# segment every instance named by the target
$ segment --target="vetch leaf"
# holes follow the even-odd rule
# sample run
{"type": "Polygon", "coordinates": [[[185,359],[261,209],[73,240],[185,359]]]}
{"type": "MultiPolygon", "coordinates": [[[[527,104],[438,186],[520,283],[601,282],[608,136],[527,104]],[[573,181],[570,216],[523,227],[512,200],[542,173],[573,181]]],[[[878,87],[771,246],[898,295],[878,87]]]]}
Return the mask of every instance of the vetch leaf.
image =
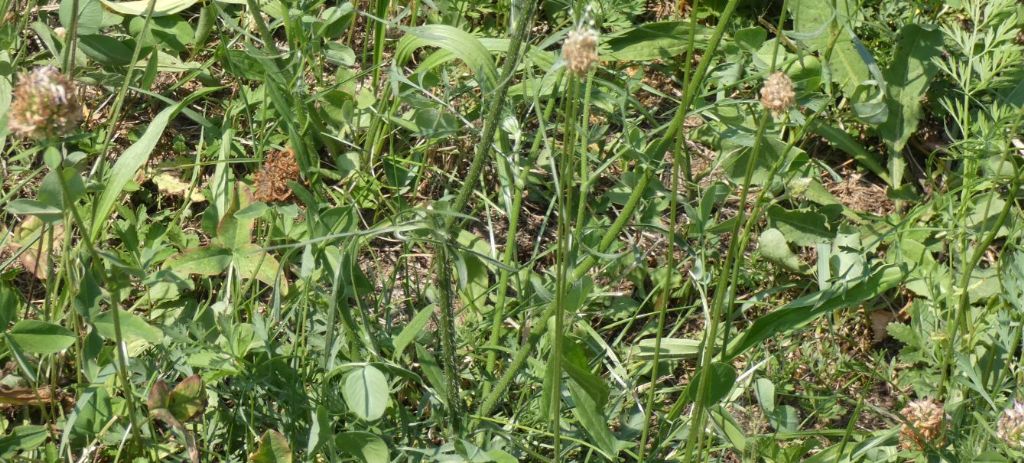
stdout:
{"type": "Polygon", "coordinates": [[[350,372],[346,377],[342,391],[343,396],[350,410],[360,418],[367,421],[374,421],[382,417],[388,405],[389,395],[389,385],[385,376],[381,371],[370,365],[365,365],[350,372]]]}
{"type": "Polygon", "coordinates": [[[37,320],[21,320],[13,326],[7,334],[9,341],[13,342],[23,351],[36,354],[49,354],[59,352],[69,347],[74,343],[75,337],[71,331],[61,326],[55,324],[37,320]]]}
{"type": "MultiPolygon", "coordinates": [[[[152,326],[140,317],[130,312],[119,309],[118,318],[120,323],[122,336],[124,341],[128,342],[140,340],[155,344],[162,342],[164,336],[163,331],[158,328],[152,326]]],[[[111,340],[115,339],[115,330],[112,310],[96,316],[93,320],[93,324],[101,336],[111,340]]]]}

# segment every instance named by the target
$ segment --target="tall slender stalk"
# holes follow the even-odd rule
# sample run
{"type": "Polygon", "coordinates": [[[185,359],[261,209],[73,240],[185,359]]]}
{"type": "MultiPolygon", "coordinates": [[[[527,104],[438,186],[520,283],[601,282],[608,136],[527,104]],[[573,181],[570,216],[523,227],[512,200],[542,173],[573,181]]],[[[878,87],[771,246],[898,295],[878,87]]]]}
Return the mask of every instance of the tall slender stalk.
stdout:
{"type": "MultiPolygon", "coordinates": [[[[86,227],[70,194],[68,185],[64,175],[64,167],[62,163],[56,167],[56,171],[65,205],[66,210],[70,211],[72,219],[81,232],[80,234],[83,245],[89,253],[93,264],[98,271],[105,287],[109,293],[110,309],[113,323],[117,364],[117,375],[122,385],[132,430],[133,441],[138,442],[141,437],[139,433],[140,426],[136,419],[137,411],[136,397],[131,383],[128,377],[128,363],[119,311],[120,299],[119,284],[108,275],[103,265],[103,261],[90,237],[86,227]]],[[[70,229],[64,233],[70,237],[70,229]]]]}
{"type": "MultiPolygon", "coordinates": [[[[507,93],[512,81],[512,77],[520,58],[520,49],[528,31],[536,4],[536,0],[527,0],[527,7],[512,36],[502,70],[501,80],[491,100],[480,141],[464,180],[451,207],[451,211],[460,212],[465,209],[479,179],[484,164],[490,155],[507,93]]],[[[448,398],[450,411],[461,410],[461,401],[457,376],[454,328],[454,313],[451,301],[452,297],[450,279],[449,250],[439,248],[434,260],[434,271],[437,276],[442,333],[442,361],[449,385],[448,398]]],[[[445,216],[442,228],[444,239],[453,235],[459,224],[456,214],[445,216]]],[[[449,425],[456,431],[461,431],[461,425],[456,423],[462,418],[452,413],[449,425]]]]}
{"type": "MultiPolygon", "coordinates": [[[[546,323],[538,323],[517,353],[489,395],[485,397],[476,415],[489,416],[498,402],[522,367],[547,329],[546,323]]],[[[649,155],[660,154],[674,141],[686,117],[688,110],[694,99],[712,60],[702,59],[684,93],[683,99],[666,131],[660,139],[650,145],[647,150],[649,155]]],[[[655,172],[654,168],[647,168],[640,177],[616,219],[608,228],[599,244],[595,248],[596,253],[606,252],[617,239],[619,234],[632,217],[633,213],[643,197],[655,172]]],[[[705,51],[705,56],[712,56],[717,49],[725,32],[725,28],[739,1],[729,0],[725,8],[705,51]]],[[[598,261],[593,253],[581,260],[572,273],[572,279],[582,278],[598,261]]],[[[551,304],[541,315],[540,320],[546,320],[552,316],[556,308],[551,304]]]]}

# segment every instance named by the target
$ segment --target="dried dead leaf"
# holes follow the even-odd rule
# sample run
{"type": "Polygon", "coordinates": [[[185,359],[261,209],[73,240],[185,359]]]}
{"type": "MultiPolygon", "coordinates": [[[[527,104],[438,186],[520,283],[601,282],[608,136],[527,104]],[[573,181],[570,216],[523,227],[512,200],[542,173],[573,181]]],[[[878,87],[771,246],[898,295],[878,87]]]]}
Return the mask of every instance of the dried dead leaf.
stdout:
{"type": "MultiPolygon", "coordinates": [[[[19,261],[26,270],[41,280],[47,280],[49,273],[49,257],[51,253],[45,234],[46,231],[42,229],[44,224],[37,216],[29,216],[15,228],[12,234],[12,239],[5,247],[15,254],[20,252],[19,261]]],[[[55,224],[53,232],[53,249],[62,249],[64,234],[64,227],[60,224],[55,224]]]]}
{"type": "Polygon", "coordinates": [[[191,186],[190,184],[183,181],[176,175],[170,172],[163,172],[152,177],[152,181],[156,186],[159,192],[171,196],[184,197],[187,193],[191,202],[205,202],[206,198],[201,192],[191,186]]]}
{"type": "Polygon", "coordinates": [[[876,344],[886,340],[889,336],[887,329],[887,325],[895,320],[895,314],[888,310],[874,310],[869,313],[873,337],[872,342],[876,344]]]}

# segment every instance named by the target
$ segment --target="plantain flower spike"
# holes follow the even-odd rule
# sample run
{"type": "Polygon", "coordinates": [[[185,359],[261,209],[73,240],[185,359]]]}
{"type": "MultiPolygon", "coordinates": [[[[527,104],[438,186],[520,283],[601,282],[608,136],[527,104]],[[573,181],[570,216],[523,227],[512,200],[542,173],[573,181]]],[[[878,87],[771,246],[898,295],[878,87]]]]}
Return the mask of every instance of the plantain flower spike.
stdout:
{"type": "Polygon", "coordinates": [[[781,115],[794,105],[795,101],[795,94],[792,81],[786,73],[782,72],[775,72],[767,78],[760,92],[760,103],[775,116],[781,115]]]}
{"type": "Polygon", "coordinates": [[[13,100],[9,109],[9,129],[18,136],[38,140],[66,135],[75,130],[82,119],[82,111],[72,81],[52,66],[44,66],[35,69],[21,78],[13,93],[13,100]]]}
{"type": "Polygon", "coordinates": [[[597,46],[599,37],[597,32],[593,27],[589,5],[584,15],[584,20],[574,29],[569,32],[563,44],[562,56],[569,70],[578,77],[584,77],[598,60],[597,46]]]}

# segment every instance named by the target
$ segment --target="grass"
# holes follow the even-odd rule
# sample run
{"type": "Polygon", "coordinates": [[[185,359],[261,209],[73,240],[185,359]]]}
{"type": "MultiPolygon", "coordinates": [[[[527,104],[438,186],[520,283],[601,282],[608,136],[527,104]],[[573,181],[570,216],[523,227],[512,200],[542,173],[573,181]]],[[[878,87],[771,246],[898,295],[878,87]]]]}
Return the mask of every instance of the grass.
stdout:
{"type": "Polygon", "coordinates": [[[1024,9],[1013,0],[850,4],[797,0],[767,3],[635,0],[255,1],[148,0],[141,2],[0,0],[6,18],[0,28],[0,362],[0,461],[362,461],[1018,461],[1024,457],[1021,327],[1024,292],[1021,197],[1024,9]]]}

